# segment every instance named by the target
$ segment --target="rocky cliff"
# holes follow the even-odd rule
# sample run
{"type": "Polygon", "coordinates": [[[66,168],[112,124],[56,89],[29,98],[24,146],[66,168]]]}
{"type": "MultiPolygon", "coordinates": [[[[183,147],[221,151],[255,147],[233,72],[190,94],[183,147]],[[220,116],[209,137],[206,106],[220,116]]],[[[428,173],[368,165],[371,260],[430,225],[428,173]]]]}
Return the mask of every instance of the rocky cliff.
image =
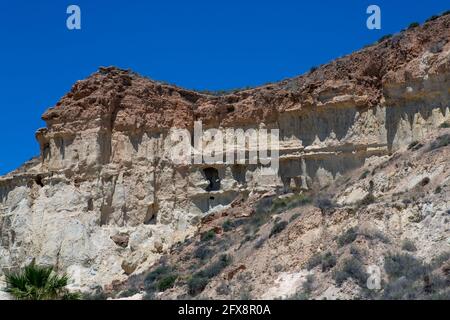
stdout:
{"type": "MultiPolygon", "coordinates": [[[[385,159],[413,142],[425,139],[450,118],[450,15],[445,15],[418,27],[409,29],[381,42],[317,68],[302,76],[252,89],[220,95],[205,94],[150,80],[132,72],[112,67],[103,67],[86,79],[77,82],[66,95],[42,116],[48,126],[35,133],[41,149],[40,156],[0,179],[0,266],[3,271],[22,265],[36,257],[37,263],[54,265],[72,275],[84,289],[125,281],[131,275],[138,275],[147,270],[176,243],[181,243],[193,236],[209,217],[237,207],[234,217],[253,215],[254,208],[239,205],[272,194],[311,192],[332,186],[343,177],[358,169],[385,159]],[[279,129],[279,171],[273,176],[263,175],[261,164],[201,164],[183,165],[174,163],[169,156],[175,145],[170,135],[172,128],[183,128],[192,132],[196,121],[201,121],[205,128],[279,129]],[[212,176],[220,183],[212,188],[212,176]]],[[[337,199],[342,206],[365,197],[356,187],[337,199]]]]}

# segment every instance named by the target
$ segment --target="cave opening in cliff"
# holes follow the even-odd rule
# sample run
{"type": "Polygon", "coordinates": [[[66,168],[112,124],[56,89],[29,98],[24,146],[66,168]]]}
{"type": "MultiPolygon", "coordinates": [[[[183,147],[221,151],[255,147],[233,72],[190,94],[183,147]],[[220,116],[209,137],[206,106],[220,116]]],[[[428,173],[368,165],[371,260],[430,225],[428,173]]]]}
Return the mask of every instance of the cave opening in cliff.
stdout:
{"type": "Polygon", "coordinates": [[[38,186],[43,187],[44,187],[43,179],[41,175],[37,175],[35,178],[35,181],[38,186]]]}
{"type": "Polygon", "coordinates": [[[157,209],[156,204],[151,204],[147,209],[147,211],[146,216],[144,220],[144,224],[148,225],[152,224],[153,225],[157,223],[157,209]]]}
{"type": "Polygon", "coordinates": [[[220,190],[220,182],[219,173],[217,169],[216,168],[208,167],[203,170],[203,172],[206,178],[209,182],[209,184],[206,189],[206,191],[210,192],[211,191],[216,191],[220,190]]]}
{"type": "Polygon", "coordinates": [[[43,143],[42,151],[42,155],[43,159],[47,159],[50,154],[50,145],[49,143],[45,143],[44,145],[43,143]]]}
{"type": "Polygon", "coordinates": [[[234,179],[241,184],[245,184],[246,182],[246,174],[247,168],[245,165],[241,165],[237,164],[231,167],[232,174],[234,179]]]}
{"type": "Polygon", "coordinates": [[[89,211],[93,211],[94,209],[94,205],[93,200],[94,199],[90,198],[88,200],[87,210],[89,211]]]}

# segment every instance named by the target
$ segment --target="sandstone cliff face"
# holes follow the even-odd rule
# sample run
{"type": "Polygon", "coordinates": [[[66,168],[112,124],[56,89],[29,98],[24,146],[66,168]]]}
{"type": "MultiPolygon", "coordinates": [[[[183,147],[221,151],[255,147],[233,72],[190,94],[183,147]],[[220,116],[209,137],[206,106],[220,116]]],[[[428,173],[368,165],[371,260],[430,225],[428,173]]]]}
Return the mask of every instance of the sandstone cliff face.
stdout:
{"type": "Polygon", "coordinates": [[[154,299],[280,299],[450,299],[450,174],[450,126],[446,125],[407,148],[398,150],[390,155],[373,158],[360,168],[347,174],[319,192],[309,192],[251,199],[204,219],[199,235],[175,247],[147,273],[130,277],[126,283],[115,287],[117,296],[130,296],[137,292],[154,299]],[[159,290],[154,285],[166,274],[176,275],[177,279],[172,287],[159,290]],[[374,289],[367,286],[370,270],[378,270],[379,287],[374,289]],[[249,209],[254,207],[256,211],[251,217],[239,217],[235,214],[249,209]],[[158,278],[155,270],[167,272],[158,278]],[[204,237],[212,232],[216,236],[204,237]]]}
{"type": "Polygon", "coordinates": [[[41,147],[41,156],[0,179],[0,266],[3,270],[21,265],[36,257],[38,263],[51,264],[69,271],[84,286],[105,285],[146,269],[174,244],[194,234],[202,218],[229,205],[235,200],[271,192],[287,192],[327,186],[342,175],[376,158],[390,153],[426,136],[450,117],[450,16],[446,15],[424,25],[404,32],[378,44],[337,60],[301,77],[221,96],[208,95],[149,80],[132,72],[110,67],[101,69],[85,80],[78,81],[69,93],[43,115],[48,127],[38,130],[36,135],[41,147]],[[170,138],[171,128],[185,128],[192,131],[195,121],[201,121],[206,128],[275,128],[280,130],[280,170],[276,176],[261,176],[261,165],[175,165],[169,157],[174,144],[170,138]],[[210,190],[207,169],[213,167],[221,182],[219,190],[210,190]]]}

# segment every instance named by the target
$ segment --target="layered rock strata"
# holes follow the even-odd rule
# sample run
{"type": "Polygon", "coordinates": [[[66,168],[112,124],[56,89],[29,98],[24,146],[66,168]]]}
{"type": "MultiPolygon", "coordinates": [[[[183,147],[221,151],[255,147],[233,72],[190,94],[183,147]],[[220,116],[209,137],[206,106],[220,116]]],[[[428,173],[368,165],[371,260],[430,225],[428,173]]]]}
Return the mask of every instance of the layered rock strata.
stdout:
{"type": "Polygon", "coordinates": [[[39,263],[54,265],[69,272],[82,286],[105,285],[145,269],[173,244],[193,234],[202,218],[229,205],[236,199],[269,192],[286,192],[325,186],[346,172],[358,168],[375,157],[385,155],[421,138],[450,118],[450,16],[446,15],[323,66],[303,76],[256,88],[218,96],[183,89],[144,78],[132,72],[112,67],[103,67],[86,79],[77,82],[68,93],[42,116],[48,126],[36,132],[41,151],[40,156],[0,179],[0,266],[2,271],[22,265],[35,257],[39,263]],[[279,129],[279,171],[273,176],[262,175],[262,164],[175,164],[170,156],[175,144],[170,135],[172,128],[188,129],[192,134],[195,121],[200,121],[206,129],[279,129]]]}

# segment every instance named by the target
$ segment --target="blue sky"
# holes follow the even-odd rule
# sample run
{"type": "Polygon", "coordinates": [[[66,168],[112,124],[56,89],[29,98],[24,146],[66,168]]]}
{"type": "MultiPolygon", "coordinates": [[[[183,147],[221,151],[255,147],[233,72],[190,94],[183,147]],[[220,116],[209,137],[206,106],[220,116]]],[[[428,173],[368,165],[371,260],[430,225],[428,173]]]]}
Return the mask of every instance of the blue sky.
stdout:
{"type": "Polygon", "coordinates": [[[52,0],[28,1],[16,0],[0,2],[0,94],[1,98],[0,139],[0,174],[7,173],[40,152],[34,137],[35,130],[45,125],[40,117],[47,108],[53,106],[71,87],[76,80],[85,78],[101,66],[114,65],[127,68],[157,80],[162,80],[188,88],[216,90],[258,85],[301,74],[310,68],[351,52],[375,41],[385,34],[394,33],[415,21],[422,22],[431,15],[450,9],[449,0],[421,1],[378,1],[351,0],[335,1],[264,0],[152,1],[74,0],[70,1],[52,0]],[[371,4],[380,5],[382,12],[382,30],[368,30],[366,26],[366,8],[371,4]],[[81,7],[81,30],[69,31],[66,27],[66,9],[72,3],[81,7]]]}

